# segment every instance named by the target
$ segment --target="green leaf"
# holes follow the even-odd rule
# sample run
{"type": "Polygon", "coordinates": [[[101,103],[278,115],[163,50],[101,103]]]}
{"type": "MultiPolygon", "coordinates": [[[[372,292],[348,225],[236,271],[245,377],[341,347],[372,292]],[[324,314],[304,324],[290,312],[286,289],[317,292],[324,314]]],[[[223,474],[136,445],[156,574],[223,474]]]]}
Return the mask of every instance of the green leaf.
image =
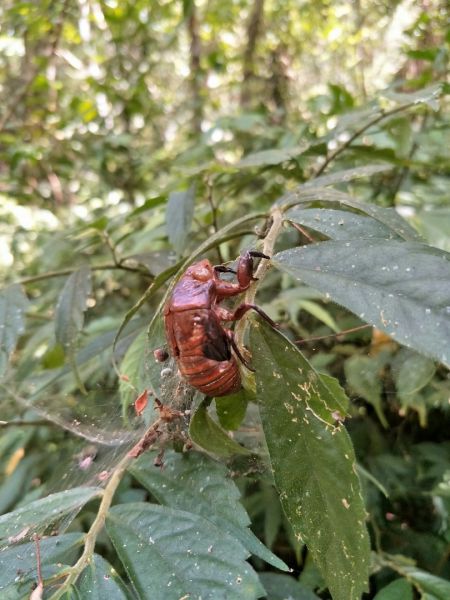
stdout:
{"type": "Polygon", "coordinates": [[[366,321],[389,334],[394,340],[441,361],[445,364],[450,365],[450,255],[442,251],[419,243],[388,240],[355,240],[347,242],[329,241],[281,252],[272,259],[273,264],[324,293],[338,303],[344,306],[366,321]]]}
{"type": "Polygon", "coordinates": [[[218,456],[225,457],[237,454],[250,455],[251,451],[234,441],[208,414],[208,403],[203,401],[197,409],[191,419],[189,430],[189,435],[193,442],[197,444],[202,448],[218,456]]]}
{"type": "MultiPolygon", "coordinates": [[[[304,190],[300,187],[298,190],[291,193],[286,196],[285,207],[300,205],[319,204],[323,203],[328,204],[335,204],[339,207],[346,209],[349,208],[357,210],[358,213],[350,212],[345,209],[346,214],[351,215],[359,214],[363,216],[370,217],[386,228],[390,233],[387,238],[398,238],[414,241],[420,241],[421,239],[417,232],[392,208],[387,208],[368,203],[357,201],[350,195],[334,189],[322,188],[308,188],[304,190]]],[[[298,217],[300,220],[305,209],[298,207],[287,210],[286,215],[293,215],[293,220],[298,217]]],[[[358,237],[380,237],[375,235],[370,236],[366,235],[358,237]]]]}
{"type": "Polygon", "coordinates": [[[305,152],[309,148],[309,144],[305,144],[291,148],[271,149],[261,151],[249,154],[243,158],[234,166],[239,168],[258,167],[277,165],[295,158],[305,152]]]}
{"type": "Polygon", "coordinates": [[[368,165],[339,171],[329,174],[319,176],[300,185],[285,194],[277,200],[276,204],[282,206],[288,206],[296,203],[296,199],[302,196],[303,192],[310,192],[319,188],[342,183],[346,183],[353,180],[364,177],[368,177],[392,169],[392,166],[388,164],[378,164],[376,165],[368,165]]]}
{"type": "Polygon", "coordinates": [[[130,405],[135,401],[137,397],[144,389],[144,372],[146,353],[148,343],[146,330],[144,328],[138,335],[129,347],[120,365],[120,370],[121,378],[119,382],[119,387],[121,399],[122,410],[125,412],[130,405]]]}
{"type": "Polygon", "coordinates": [[[69,276],[60,294],[56,308],[55,323],[55,334],[57,340],[66,350],[74,346],[78,334],[82,329],[84,321],[84,313],[87,307],[86,304],[87,299],[91,292],[91,272],[89,267],[82,267],[69,276]]]}
{"type": "Polygon", "coordinates": [[[128,597],[124,590],[124,585],[120,578],[112,566],[99,555],[95,553],[89,564],[83,571],[77,581],[76,587],[81,598],[93,600],[127,600],[128,597]]]}
{"type": "Polygon", "coordinates": [[[392,366],[392,371],[398,395],[401,400],[407,402],[411,397],[428,384],[434,375],[436,370],[436,365],[431,359],[406,349],[402,349],[396,356],[392,366]]]}
{"type": "Polygon", "coordinates": [[[188,595],[195,597],[251,600],[261,597],[264,592],[254,571],[245,560],[248,554],[242,545],[210,522],[195,514],[150,504],[130,503],[113,507],[107,517],[107,531],[134,587],[139,597],[154,600],[177,600],[188,595]]]}
{"type": "Polygon", "coordinates": [[[195,192],[195,186],[192,186],[186,190],[178,192],[172,192],[169,196],[166,212],[166,224],[169,240],[178,255],[182,255],[185,249],[186,243],[190,232],[192,220],[194,212],[195,192]]]}
{"type": "Polygon", "coordinates": [[[260,579],[266,591],[268,600],[319,600],[319,597],[299,582],[292,576],[276,573],[267,572],[259,574],[260,579]]]}
{"type": "Polygon", "coordinates": [[[311,405],[327,407],[328,394],[323,394],[324,385],[309,366],[296,347],[279,333],[260,321],[255,321],[250,334],[253,362],[256,369],[257,391],[263,425],[275,480],[283,507],[297,538],[304,540],[326,581],[334,600],[359,600],[368,583],[369,545],[365,521],[365,514],[351,441],[343,425],[331,426],[315,416],[318,410],[311,410],[311,405]]]}
{"type": "Polygon", "coordinates": [[[405,579],[396,579],[377,593],[373,600],[413,600],[413,589],[410,583],[405,579]]]}
{"type": "Polygon", "coordinates": [[[223,397],[215,398],[216,412],[220,423],[226,430],[237,430],[245,417],[249,400],[249,396],[243,387],[239,392],[223,397]]]}
{"type": "Polygon", "coordinates": [[[355,355],[346,361],[345,366],[345,373],[348,384],[352,391],[365,400],[373,406],[382,425],[387,429],[388,423],[383,411],[382,396],[383,388],[381,374],[383,366],[376,357],[355,355]]]}
{"type": "MultiPolygon", "coordinates": [[[[329,238],[335,240],[346,240],[362,238],[380,238],[387,239],[398,238],[397,234],[381,222],[367,216],[353,212],[342,210],[318,208],[303,208],[295,207],[287,211],[285,215],[286,219],[305,226],[324,234],[329,238]]],[[[386,217],[389,210],[393,214],[394,209],[384,209],[386,217]]]]}
{"type": "Polygon", "coordinates": [[[248,528],[250,520],[245,510],[239,501],[240,493],[236,485],[230,478],[225,466],[199,453],[180,454],[173,452],[167,452],[164,457],[164,470],[159,470],[149,465],[148,457],[144,456],[128,469],[152,494],[161,504],[200,515],[240,541],[247,550],[278,569],[287,570],[287,566],[260,542],[248,528]]]}
{"type": "MultiPolygon", "coordinates": [[[[23,598],[16,589],[20,586],[23,594],[25,586],[29,584],[29,590],[37,579],[37,570],[36,547],[35,541],[19,545],[15,544],[0,551],[0,594],[2,598],[7,597],[7,591],[12,597],[23,598]],[[17,592],[17,596],[12,595],[13,590],[17,592]]],[[[68,563],[72,556],[81,546],[83,538],[80,533],[70,533],[64,535],[47,537],[40,540],[40,546],[42,567],[59,563],[68,563]]]]}
{"type": "Polygon", "coordinates": [[[53,523],[57,522],[60,518],[76,509],[80,508],[90,500],[100,495],[103,491],[99,488],[93,487],[79,487],[49,495],[42,499],[34,501],[29,504],[14,511],[0,516],[0,539],[13,538],[18,536],[25,537],[30,533],[38,529],[45,529],[53,523]]]}
{"type": "Polygon", "coordinates": [[[24,314],[30,304],[20,285],[14,284],[0,290],[0,377],[2,377],[6,369],[11,354],[14,350],[19,336],[23,333],[25,324],[24,321],[24,314]]]}
{"type": "Polygon", "coordinates": [[[448,600],[450,597],[450,582],[427,572],[412,566],[402,566],[397,570],[400,572],[419,589],[421,593],[429,594],[440,600],[448,600]]]}

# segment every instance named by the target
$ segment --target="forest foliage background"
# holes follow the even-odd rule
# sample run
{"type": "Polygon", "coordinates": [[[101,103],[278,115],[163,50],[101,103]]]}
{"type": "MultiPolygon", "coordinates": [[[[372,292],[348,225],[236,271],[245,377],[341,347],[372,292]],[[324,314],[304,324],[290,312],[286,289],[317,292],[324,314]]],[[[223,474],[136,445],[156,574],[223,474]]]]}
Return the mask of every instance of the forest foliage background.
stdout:
{"type": "MultiPolygon", "coordinates": [[[[448,4],[438,0],[281,0],[184,1],[112,0],[4,1],[0,5],[0,405],[0,513],[0,589],[11,598],[45,597],[84,598],[94,588],[99,598],[181,598],[183,593],[206,594],[196,577],[167,595],[177,543],[191,545],[195,536],[163,545],[173,532],[191,526],[222,548],[223,573],[200,548],[194,555],[216,598],[311,598],[446,599],[450,598],[450,474],[448,349],[450,345],[450,296],[447,261],[450,248],[448,66],[450,45],[448,4]],[[196,417],[190,431],[196,449],[184,463],[179,453],[185,441],[169,437],[164,458],[150,451],[119,473],[118,466],[155,416],[151,400],[142,418],[134,415],[133,402],[148,388],[166,397],[174,392],[161,385],[150,354],[162,339],[156,316],[168,282],[191,260],[207,256],[216,264],[235,260],[241,251],[266,243],[272,211],[299,189],[309,203],[300,215],[293,203],[276,237],[276,251],[308,246],[313,264],[336,263],[347,278],[352,266],[363,277],[378,260],[416,270],[421,299],[397,341],[383,318],[357,308],[349,290],[330,288],[302,272],[302,285],[295,281],[299,267],[282,251],[259,283],[257,301],[299,348],[345,410],[364,500],[372,554],[350,536],[353,524],[364,513],[355,491],[355,507],[346,518],[347,500],[306,508],[306,520],[351,544],[347,564],[342,549],[325,564],[322,557],[328,542],[315,538],[278,494],[317,478],[329,501],[341,456],[330,446],[319,447],[306,474],[300,455],[286,458],[286,474],[276,467],[284,448],[270,441],[288,427],[279,413],[259,420],[253,394],[210,404],[195,398],[196,417]],[[137,534],[148,526],[167,565],[151,568],[158,561],[137,534]],[[356,255],[324,245],[346,239],[338,230],[346,221],[356,255]],[[111,473],[119,474],[112,508],[101,509],[111,473]],[[403,259],[395,249],[399,241],[421,245],[415,256],[410,245],[403,259]],[[268,470],[262,428],[266,436],[277,488],[268,470]],[[171,495],[160,490],[184,482],[171,495]],[[99,516],[108,518],[106,534],[99,516]]],[[[259,401],[270,388],[270,364],[291,377],[271,333],[255,325],[252,341],[259,401]]],[[[197,567],[184,554],[179,571],[194,573],[197,567]]],[[[343,487],[353,485],[352,472],[343,474],[343,487]]]]}

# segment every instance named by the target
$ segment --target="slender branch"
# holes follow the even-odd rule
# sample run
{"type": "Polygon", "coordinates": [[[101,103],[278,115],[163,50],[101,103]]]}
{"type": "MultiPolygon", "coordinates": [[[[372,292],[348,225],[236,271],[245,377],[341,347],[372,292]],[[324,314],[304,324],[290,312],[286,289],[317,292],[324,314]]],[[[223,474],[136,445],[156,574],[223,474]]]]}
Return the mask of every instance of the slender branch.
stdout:
{"type": "MultiPolygon", "coordinates": [[[[24,285],[41,281],[52,278],[62,277],[71,274],[77,270],[77,268],[70,268],[56,271],[52,271],[38,275],[22,278],[13,283],[24,285]]],[[[136,273],[138,273],[149,278],[153,278],[150,274],[142,269],[133,267],[129,267],[121,263],[116,264],[110,263],[112,264],[96,265],[90,267],[92,271],[111,270],[118,269],[136,273]]]]}
{"type": "Polygon", "coordinates": [[[367,324],[348,329],[344,331],[326,335],[297,340],[293,343],[299,345],[322,340],[330,338],[338,338],[346,336],[348,334],[352,333],[369,328],[374,326],[367,324]]]}
{"type": "Polygon", "coordinates": [[[42,419],[40,420],[31,421],[23,420],[10,421],[6,421],[0,420],[0,430],[8,427],[23,426],[48,426],[52,427],[55,426],[59,427],[60,426],[56,423],[42,419]]]}
{"type": "MultiPolygon", "coordinates": [[[[262,252],[268,256],[272,256],[274,251],[275,245],[283,224],[283,214],[279,207],[275,206],[271,212],[271,225],[264,239],[262,252]]],[[[242,348],[245,334],[247,319],[245,314],[236,325],[235,333],[237,346],[242,348]]],[[[259,265],[255,275],[256,280],[262,280],[270,267],[270,261],[262,260],[259,265]]],[[[259,281],[255,281],[246,292],[244,302],[253,305],[259,281]]]]}
{"type": "Polygon", "coordinates": [[[80,557],[76,563],[66,571],[67,578],[58,590],[51,596],[49,600],[57,600],[62,597],[67,592],[71,585],[75,583],[81,573],[89,563],[93,555],[98,535],[102,530],[115,493],[128,467],[135,459],[140,452],[142,448],[147,449],[153,443],[148,443],[149,439],[153,437],[155,442],[158,427],[162,419],[158,419],[150,426],[132,450],[122,458],[113,471],[109,481],[103,492],[101,501],[97,515],[85,537],[84,542],[84,549],[80,557]]]}
{"type": "Polygon", "coordinates": [[[325,161],[313,176],[313,179],[321,175],[332,161],[333,161],[339,156],[359,137],[374,125],[386,118],[415,106],[417,103],[412,102],[386,111],[381,109],[378,115],[361,127],[355,131],[351,137],[328,156],[325,161]]]}
{"type": "MultiPolygon", "coordinates": [[[[209,178],[206,182],[207,188],[207,199],[211,209],[212,221],[213,229],[216,234],[219,230],[217,216],[217,208],[214,202],[213,193],[213,186],[211,181],[209,178]]],[[[219,262],[221,265],[224,261],[222,254],[220,250],[220,246],[216,246],[216,250],[218,257],[219,262]]]]}

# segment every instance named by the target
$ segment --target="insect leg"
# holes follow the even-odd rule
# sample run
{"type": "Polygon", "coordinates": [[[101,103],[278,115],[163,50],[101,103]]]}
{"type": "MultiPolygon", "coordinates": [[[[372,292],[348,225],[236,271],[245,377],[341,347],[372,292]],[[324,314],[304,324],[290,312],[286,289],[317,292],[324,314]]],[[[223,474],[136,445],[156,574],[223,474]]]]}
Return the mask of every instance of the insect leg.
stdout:
{"type": "Polygon", "coordinates": [[[276,329],[278,328],[278,324],[273,321],[261,308],[254,304],[246,303],[242,303],[244,304],[239,305],[233,313],[229,313],[228,316],[225,320],[239,320],[247,312],[252,309],[254,310],[265,320],[273,327],[276,329]]]}
{"type": "Polygon", "coordinates": [[[243,356],[238,347],[235,341],[234,335],[233,331],[229,330],[230,329],[225,329],[226,334],[230,342],[230,344],[232,348],[236,355],[245,367],[249,370],[253,372],[255,371],[248,362],[243,356]]]}

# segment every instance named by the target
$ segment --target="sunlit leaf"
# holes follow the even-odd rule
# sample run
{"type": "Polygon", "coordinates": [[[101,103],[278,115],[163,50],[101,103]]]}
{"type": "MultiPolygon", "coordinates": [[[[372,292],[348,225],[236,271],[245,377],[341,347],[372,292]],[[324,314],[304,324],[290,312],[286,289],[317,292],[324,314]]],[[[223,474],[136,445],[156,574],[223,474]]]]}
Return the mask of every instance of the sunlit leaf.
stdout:
{"type": "Polygon", "coordinates": [[[0,290],[0,377],[2,377],[6,369],[10,355],[15,348],[18,337],[24,332],[24,314],[29,305],[28,298],[24,293],[20,285],[15,284],[0,290]]]}
{"type": "Polygon", "coordinates": [[[317,418],[310,407],[322,403],[326,408],[327,396],[323,397],[322,386],[317,384],[317,374],[306,365],[297,348],[279,333],[257,320],[251,330],[251,344],[257,382],[257,393],[272,469],[282,505],[297,538],[305,542],[324,577],[334,600],[358,600],[367,586],[368,577],[369,545],[365,521],[365,512],[358,479],[355,473],[355,457],[350,439],[342,423],[330,425],[317,418]]]}
{"type": "Polygon", "coordinates": [[[441,361],[445,364],[450,364],[450,255],[442,251],[419,243],[388,240],[355,240],[347,242],[330,241],[280,252],[272,258],[273,264],[324,293],[330,298],[352,311],[362,319],[387,333],[395,340],[441,361]]]}
{"type": "Polygon", "coordinates": [[[235,598],[241,600],[253,600],[264,594],[256,574],[245,560],[249,555],[241,544],[206,519],[192,513],[149,504],[130,503],[113,507],[107,518],[107,531],[126,571],[140,597],[155,600],[166,600],[170,598],[194,597],[235,598]]]}

